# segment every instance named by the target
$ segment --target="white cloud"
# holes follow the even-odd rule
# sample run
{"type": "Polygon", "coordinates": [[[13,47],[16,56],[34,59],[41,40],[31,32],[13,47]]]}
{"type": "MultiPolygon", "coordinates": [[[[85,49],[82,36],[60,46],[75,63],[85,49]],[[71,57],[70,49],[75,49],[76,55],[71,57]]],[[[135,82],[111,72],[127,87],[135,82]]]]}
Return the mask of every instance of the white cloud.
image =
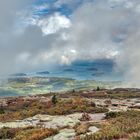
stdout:
{"type": "Polygon", "coordinates": [[[71,4],[76,2],[72,0],[59,0],[55,2],[54,6],[56,7],[60,7],[64,4],[71,4]]]}
{"type": "MultiPolygon", "coordinates": [[[[54,3],[54,7],[59,8],[63,5],[67,5],[67,7],[71,8],[69,9],[74,9],[75,7],[75,5],[76,7],[78,3],[82,2],[82,0],[58,0],[54,3]]],[[[87,2],[89,1],[87,0],[86,0],[87,2]]]]}
{"type": "Polygon", "coordinates": [[[69,65],[70,64],[69,59],[67,56],[62,55],[61,59],[61,63],[64,64],[69,65]]]}
{"type": "Polygon", "coordinates": [[[135,11],[139,13],[140,13],[140,4],[136,6],[135,11]]]}
{"type": "MultiPolygon", "coordinates": [[[[136,60],[140,60],[139,53],[139,45],[140,29],[139,31],[140,21],[139,17],[140,15],[139,10],[140,1],[136,0],[132,1],[128,0],[117,0],[113,1],[109,0],[106,1],[102,0],[96,0],[92,2],[85,3],[79,7],[76,11],[73,12],[70,19],[65,16],[58,13],[53,14],[48,16],[38,17],[33,17],[32,13],[25,12],[23,19],[27,18],[25,27],[18,25],[22,28],[22,32],[17,33],[16,29],[17,22],[21,14],[16,14],[20,11],[23,11],[22,1],[18,0],[13,0],[16,2],[12,3],[7,7],[8,0],[2,0],[0,3],[0,16],[1,20],[0,27],[0,75],[6,75],[10,73],[24,71],[29,71],[48,68],[53,65],[64,64],[69,64],[76,60],[90,60],[101,59],[106,58],[114,60],[118,64],[118,68],[123,71],[127,71],[127,79],[128,81],[132,79],[132,84],[139,85],[140,74],[139,76],[140,67],[136,60]],[[126,70],[126,66],[128,67],[126,70]]],[[[39,7],[39,9],[43,9],[45,7],[39,7]]]]}
{"type": "Polygon", "coordinates": [[[46,3],[42,4],[44,5],[40,5],[34,6],[33,10],[37,11],[36,12],[48,9],[49,7],[50,6],[46,3]]]}
{"type": "Polygon", "coordinates": [[[42,18],[44,19],[39,19],[36,24],[40,27],[41,27],[43,33],[46,35],[58,32],[60,29],[69,28],[71,26],[71,22],[70,21],[66,16],[62,15],[58,14],[60,13],[54,13],[56,14],[49,16],[51,17],[42,18]]]}

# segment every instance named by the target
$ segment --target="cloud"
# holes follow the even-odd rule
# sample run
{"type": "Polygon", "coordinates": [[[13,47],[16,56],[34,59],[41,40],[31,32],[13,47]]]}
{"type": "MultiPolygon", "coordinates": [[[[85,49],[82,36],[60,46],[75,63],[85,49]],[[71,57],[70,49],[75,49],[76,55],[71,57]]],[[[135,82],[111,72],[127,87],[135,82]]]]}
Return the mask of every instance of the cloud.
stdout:
{"type": "Polygon", "coordinates": [[[83,3],[84,0],[75,0],[77,1],[69,0],[65,1],[67,0],[58,0],[54,3],[54,7],[59,8],[60,8],[64,5],[65,5],[69,8],[74,10],[74,9],[82,3],[83,3]]]}
{"type": "Polygon", "coordinates": [[[52,15],[46,19],[45,18],[38,20],[36,24],[40,27],[41,27],[43,33],[46,35],[58,32],[59,30],[65,28],[69,28],[71,25],[71,23],[69,19],[63,15],[62,15],[58,13],[54,13],[56,14],[52,15]]]}
{"type": "MultiPolygon", "coordinates": [[[[29,8],[31,4],[27,1],[24,2],[20,0],[13,0],[11,3],[7,0],[2,0],[0,3],[0,50],[0,76],[7,75],[11,73],[29,71],[33,71],[43,69],[48,69],[57,65],[68,65],[75,61],[82,60],[89,60],[93,61],[97,59],[110,59],[115,62],[117,67],[115,69],[126,73],[125,80],[132,85],[139,86],[140,78],[139,74],[140,68],[140,64],[135,61],[140,59],[139,54],[139,43],[140,29],[139,31],[140,21],[139,17],[140,15],[140,9],[139,11],[140,4],[139,0],[106,0],[108,1],[101,0],[85,0],[81,3],[79,7],[73,10],[72,14],[69,18],[58,11],[54,11],[52,14],[42,15],[34,15],[32,9],[29,8]]],[[[66,1],[60,0],[54,5],[59,6],[64,4],[75,5],[74,1],[66,1]]],[[[42,6],[35,10],[48,8],[48,6],[43,4],[42,6]]]]}
{"type": "Polygon", "coordinates": [[[122,54],[118,59],[117,62],[118,60],[118,66],[120,69],[121,70],[125,72],[124,82],[123,86],[127,87],[131,87],[135,88],[133,87],[139,88],[140,86],[140,65],[138,61],[139,59],[140,61],[140,54],[139,56],[140,49],[139,45],[140,43],[140,39],[139,41],[140,35],[140,31],[137,25],[136,28],[136,29],[128,35],[128,37],[125,41],[123,45],[123,49],[122,54]]]}

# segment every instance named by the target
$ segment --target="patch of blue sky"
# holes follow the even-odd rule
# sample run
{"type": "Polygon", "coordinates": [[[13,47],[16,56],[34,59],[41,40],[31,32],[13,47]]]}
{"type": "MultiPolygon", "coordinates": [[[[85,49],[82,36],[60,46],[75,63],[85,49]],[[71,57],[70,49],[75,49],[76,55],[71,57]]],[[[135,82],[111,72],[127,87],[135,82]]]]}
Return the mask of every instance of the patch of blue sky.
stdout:
{"type": "Polygon", "coordinates": [[[32,13],[35,15],[42,16],[43,15],[50,14],[50,10],[46,9],[42,10],[37,10],[32,13]]]}
{"type": "Polygon", "coordinates": [[[66,5],[62,5],[62,6],[56,9],[56,12],[59,12],[64,15],[68,17],[73,13],[73,10],[71,9],[66,5]]]}
{"type": "Polygon", "coordinates": [[[45,8],[47,9],[37,10],[33,11],[34,16],[35,15],[42,16],[46,15],[50,15],[57,12],[62,13],[60,14],[67,16],[68,18],[70,14],[71,15],[72,14],[72,10],[67,7],[67,5],[64,5],[58,8],[50,8],[52,9],[48,8],[50,9],[45,8]]]}
{"type": "Polygon", "coordinates": [[[62,4],[58,7],[55,6],[55,3],[59,0],[39,0],[35,2],[33,6],[42,6],[46,4],[47,5],[49,5],[45,7],[47,8],[41,9],[39,9],[39,8],[34,11],[33,10],[33,14],[42,16],[48,14],[46,15],[50,15],[56,12],[62,13],[61,14],[66,16],[69,17],[82,3],[86,0],[78,0],[74,2],[71,3],[73,4],[68,4],[67,2],[62,4]]]}
{"type": "Polygon", "coordinates": [[[37,5],[41,5],[45,3],[52,4],[56,2],[58,0],[37,0],[37,2],[36,0],[34,4],[37,5]]]}

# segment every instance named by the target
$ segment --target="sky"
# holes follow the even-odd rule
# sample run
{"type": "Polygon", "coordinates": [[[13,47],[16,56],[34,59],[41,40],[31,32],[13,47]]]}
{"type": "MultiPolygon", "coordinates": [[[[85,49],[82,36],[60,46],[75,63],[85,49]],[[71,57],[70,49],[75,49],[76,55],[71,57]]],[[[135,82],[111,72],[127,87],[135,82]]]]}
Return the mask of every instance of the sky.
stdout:
{"type": "Polygon", "coordinates": [[[5,0],[1,0],[0,3],[0,76],[6,76],[12,73],[37,71],[41,69],[46,69],[60,65],[69,65],[76,61],[94,61],[100,59],[104,59],[111,60],[115,65],[113,70],[124,73],[125,81],[125,85],[136,87],[140,87],[140,62],[139,64],[140,56],[140,38],[139,40],[140,32],[140,0],[66,0],[11,0],[13,1],[5,0]]]}

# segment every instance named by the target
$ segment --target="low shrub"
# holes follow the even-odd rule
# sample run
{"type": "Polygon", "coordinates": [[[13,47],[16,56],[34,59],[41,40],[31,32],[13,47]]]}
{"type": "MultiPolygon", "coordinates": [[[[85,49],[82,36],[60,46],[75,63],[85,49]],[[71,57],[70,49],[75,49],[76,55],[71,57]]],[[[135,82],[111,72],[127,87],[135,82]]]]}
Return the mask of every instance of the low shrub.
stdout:
{"type": "Polygon", "coordinates": [[[13,140],[42,140],[50,136],[57,134],[57,130],[49,129],[37,128],[33,128],[35,129],[31,129],[19,132],[15,137],[13,140]]]}
{"type": "Polygon", "coordinates": [[[106,115],[105,119],[106,117],[106,119],[115,118],[118,116],[119,116],[119,112],[107,112],[106,115]]]}
{"type": "Polygon", "coordinates": [[[0,114],[4,114],[5,113],[4,109],[1,108],[0,110],[0,114]]]}
{"type": "MultiPolygon", "coordinates": [[[[124,112],[120,112],[119,115],[117,114],[111,113],[107,116],[111,117],[107,122],[103,124],[98,132],[92,135],[87,136],[81,140],[112,140],[116,139],[125,138],[130,139],[128,138],[132,133],[136,133],[140,132],[140,111],[129,110],[131,111],[124,112]],[[114,117],[115,115],[115,119],[114,117]]],[[[140,138],[138,137],[134,137],[136,140],[140,138]]]]}

